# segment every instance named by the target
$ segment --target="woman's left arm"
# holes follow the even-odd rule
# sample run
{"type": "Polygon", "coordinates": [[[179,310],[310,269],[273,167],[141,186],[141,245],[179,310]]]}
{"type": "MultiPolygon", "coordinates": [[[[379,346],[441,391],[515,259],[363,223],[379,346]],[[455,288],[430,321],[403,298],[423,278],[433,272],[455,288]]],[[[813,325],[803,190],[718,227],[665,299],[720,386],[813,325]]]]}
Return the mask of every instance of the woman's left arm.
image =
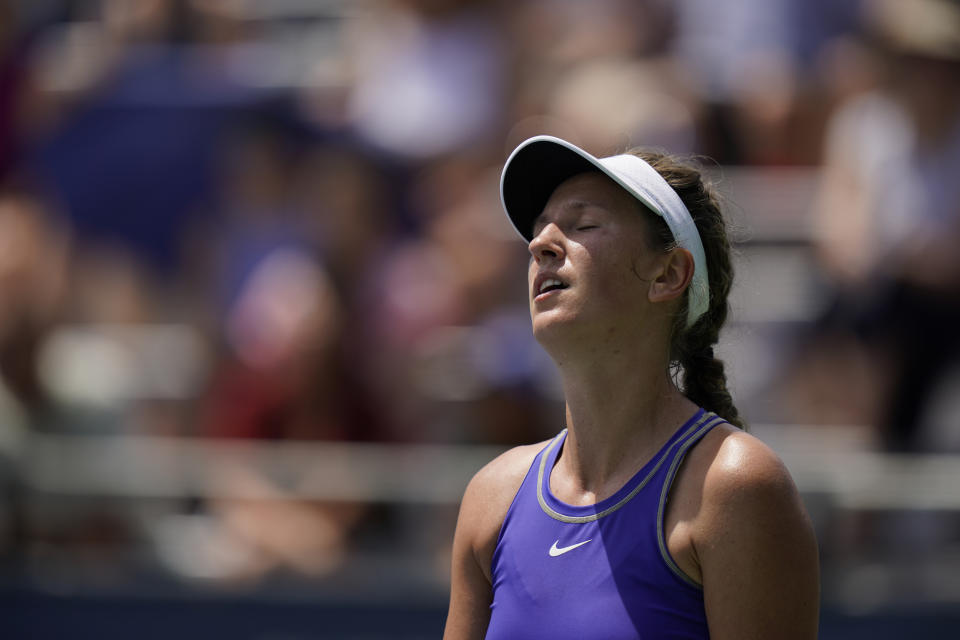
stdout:
{"type": "Polygon", "coordinates": [[[768,638],[807,640],[817,638],[819,610],[819,555],[813,528],[788,471],[778,457],[761,441],[741,432],[725,437],[704,477],[702,510],[694,540],[695,553],[700,566],[708,624],[712,640],[768,638]]]}

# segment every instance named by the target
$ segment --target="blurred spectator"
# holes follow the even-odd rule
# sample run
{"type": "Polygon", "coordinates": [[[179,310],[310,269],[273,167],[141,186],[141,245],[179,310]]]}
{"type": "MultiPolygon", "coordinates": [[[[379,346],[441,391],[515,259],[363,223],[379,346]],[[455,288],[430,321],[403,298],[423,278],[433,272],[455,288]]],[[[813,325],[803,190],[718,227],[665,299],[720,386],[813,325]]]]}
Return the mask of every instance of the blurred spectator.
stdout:
{"type": "Polygon", "coordinates": [[[391,440],[400,436],[396,408],[379,396],[375,389],[385,377],[398,386],[402,386],[386,361],[386,355],[379,349],[374,330],[379,321],[375,313],[386,266],[396,248],[411,231],[411,224],[403,215],[402,193],[388,164],[347,142],[342,141],[318,146],[308,151],[295,173],[292,196],[304,214],[306,235],[318,250],[341,305],[341,326],[336,349],[341,382],[352,390],[357,402],[366,408],[362,426],[356,424],[350,438],[391,440]]]}
{"type": "MultiPolygon", "coordinates": [[[[228,349],[216,372],[202,407],[200,433],[209,436],[255,439],[357,439],[370,429],[365,402],[343,372],[338,346],[342,328],[342,313],[337,296],[324,270],[308,253],[281,245],[258,260],[228,310],[224,330],[228,349]]],[[[204,501],[206,516],[201,548],[232,550],[224,562],[214,562],[216,556],[204,560],[208,572],[203,577],[231,580],[256,580],[277,568],[313,576],[323,575],[339,567],[349,547],[349,535],[368,509],[363,505],[313,502],[302,499],[296,491],[297,478],[283,485],[251,468],[239,466],[214,479],[216,485],[230,487],[230,491],[259,496],[250,500],[213,496],[204,501]]],[[[189,575],[193,568],[180,566],[189,575]]]]}
{"type": "Polygon", "coordinates": [[[818,152],[815,143],[820,133],[818,105],[804,98],[809,93],[817,100],[823,100],[816,85],[811,86],[806,68],[818,67],[818,58],[833,39],[855,27],[857,0],[729,0],[722,2],[707,0],[684,0],[676,4],[677,35],[674,48],[679,61],[690,75],[690,87],[703,105],[704,135],[700,149],[722,164],[759,164],[814,163],[818,152]]]}
{"type": "Polygon", "coordinates": [[[485,141],[493,134],[501,121],[506,82],[503,44],[490,3],[479,0],[378,0],[372,13],[356,27],[350,47],[356,65],[348,107],[349,119],[360,136],[385,152],[412,159],[427,159],[485,141]]]}
{"type": "Polygon", "coordinates": [[[308,216],[316,214],[296,191],[298,178],[304,180],[303,152],[285,129],[259,122],[237,138],[223,157],[229,167],[224,173],[224,211],[222,227],[212,231],[211,245],[218,257],[214,282],[216,298],[221,303],[214,338],[224,337],[222,360],[213,380],[201,432],[210,435],[254,438],[363,439],[376,430],[359,388],[353,384],[341,346],[345,325],[344,299],[321,260],[325,236],[308,216]]]}
{"type": "MultiPolygon", "coordinates": [[[[326,203],[312,200],[310,186],[353,175],[346,159],[324,166],[282,127],[258,120],[236,135],[224,156],[222,225],[208,239],[217,257],[211,283],[220,304],[212,338],[221,342],[209,387],[200,399],[198,434],[207,437],[267,440],[363,440],[379,435],[377,413],[360,385],[343,343],[349,321],[344,297],[322,260],[328,250],[349,286],[362,266],[349,262],[358,258],[336,250],[341,241],[356,249],[376,239],[359,236],[327,237],[328,226],[317,219],[326,203]]],[[[251,468],[237,466],[213,480],[235,492],[270,498],[250,500],[213,496],[203,501],[203,511],[170,521],[169,537],[160,539],[166,561],[185,576],[254,583],[278,571],[311,576],[323,576],[339,567],[351,545],[349,537],[369,510],[363,505],[313,502],[300,498],[295,487],[301,476],[283,485],[251,468]],[[197,549],[220,549],[197,562],[190,559],[197,549]]],[[[365,195],[366,183],[358,182],[356,192],[343,180],[345,202],[352,205],[350,195],[365,195]]],[[[363,216],[367,211],[348,208],[336,214],[363,216]]],[[[337,222],[348,230],[347,220],[337,222]]]]}
{"type": "MultiPolygon", "coordinates": [[[[654,145],[667,142],[677,130],[676,122],[689,115],[672,90],[678,88],[670,61],[660,58],[669,36],[670,12],[656,0],[631,1],[605,0],[588,4],[569,0],[537,0],[516,5],[508,12],[506,23],[510,41],[513,95],[510,101],[510,130],[503,148],[508,149],[530,136],[543,133],[561,135],[597,149],[632,146],[641,142],[654,145]],[[676,108],[677,118],[668,110],[658,112],[666,120],[650,127],[650,113],[666,103],[676,108]],[[643,136],[653,134],[653,139],[647,142],[643,136]]],[[[692,141],[685,137],[681,142],[687,149],[692,141]]]]}
{"type": "Polygon", "coordinates": [[[827,324],[855,330],[871,349],[872,359],[885,374],[879,393],[884,400],[877,415],[885,444],[895,450],[935,449],[944,444],[943,435],[923,431],[925,411],[944,376],[958,361],[960,313],[960,260],[955,248],[960,236],[960,72],[960,6],[946,0],[877,0],[867,4],[869,22],[880,49],[883,82],[874,90],[853,98],[834,114],[827,139],[823,186],[818,213],[819,248],[824,267],[839,291],[827,324]]]}
{"type": "Polygon", "coordinates": [[[549,118],[562,123],[576,133],[576,139],[589,148],[602,149],[624,149],[640,144],[649,147],[670,149],[676,153],[693,152],[696,144],[695,110],[684,93],[670,77],[675,68],[666,60],[640,62],[626,55],[579,62],[568,70],[547,97],[547,113],[549,118]]]}
{"type": "Polygon", "coordinates": [[[766,150],[783,128],[796,92],[795,61],[793,52],[789,0],[737,0],[722,3],[699,0],[685,0],[677,4],[678,35],[676,45],[678,55],[693,75],[693,86],[701,92],[702,101],[708,110],[709,122],[719,139],[707,141],[709,154],[719,161],[734,164],[771,162],[770,150],[766,150]]]}
{"type": "Polygon", "coordinates": [[[34,163],[40,177],[63,204],[80,239],[116,245],[129,249],[146,267],[168,278],[181,260],[181,238],[199,213],[211,210],[214,160],[230,110],[247,103],[251,94],[230,83],[216,59],[206,56],[197,38],[217,36],[217,32],[199,29],[204,23],[185,0],[153,0],[141,3],[105,0],[99,4],[98,20],[77,21],[51,32],[36,61],[36,72],[45,102],[46,120],[36,123],[34,163]]]}

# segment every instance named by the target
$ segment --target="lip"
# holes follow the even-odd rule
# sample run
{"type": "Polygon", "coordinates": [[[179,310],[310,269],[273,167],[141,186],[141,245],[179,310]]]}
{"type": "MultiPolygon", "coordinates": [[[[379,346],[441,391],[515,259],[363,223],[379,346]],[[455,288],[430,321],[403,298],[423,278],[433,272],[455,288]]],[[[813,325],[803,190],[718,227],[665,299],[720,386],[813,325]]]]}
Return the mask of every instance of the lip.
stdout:
{"type": "Polygon", "coordinates": [[[548,272],[544,271],[537,274],[534,280],[531,292],[532,299],[536,301],[545,299],[554,293],[558,293],[565,289],[554,289],[542,293],[538,293],[544,282],[550,279],[555,279],[564,283],[565,288],[569,287],[569,283],[555,272],[548,272]]]}
{"type": "Polygon", "coordinates": [[[541,302],[547,299],[554,294],[559,294],[563,289],[554,289],[537,295],[532,299],[536,302],[541,302]]]}

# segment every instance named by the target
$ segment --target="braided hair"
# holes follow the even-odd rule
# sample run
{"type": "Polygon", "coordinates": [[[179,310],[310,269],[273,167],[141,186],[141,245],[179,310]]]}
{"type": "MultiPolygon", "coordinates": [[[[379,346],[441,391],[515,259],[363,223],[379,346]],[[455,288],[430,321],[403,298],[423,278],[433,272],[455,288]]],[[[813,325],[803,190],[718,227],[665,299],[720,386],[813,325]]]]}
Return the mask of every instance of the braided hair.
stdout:
{"type": "MultiPolygon", "coordinates": [[[[715,357],[713,350],[729,311],[728,296],[733,280],[733,269],[725,222],[720,209],[719,198],[712,185],[705,181],[699,169],[671,155],[643,150],[631,150],[633,154],[641,158],[654,168],[678,194],[690,213],[698,230],[704,249],[709,277],[709,308],[692,326],[687,327],[686,295],[675,319],[671,335],[670,355],[672,376],[679,381],[682,392],[693,402],[741,428],[746,427],[728,389],[723,361],[715,357]]],[[[677,246],[670,230],[661,217],[651,214],[647,218],[651,225],[654,244],[660,250],[667,251],[677,246]]]]}

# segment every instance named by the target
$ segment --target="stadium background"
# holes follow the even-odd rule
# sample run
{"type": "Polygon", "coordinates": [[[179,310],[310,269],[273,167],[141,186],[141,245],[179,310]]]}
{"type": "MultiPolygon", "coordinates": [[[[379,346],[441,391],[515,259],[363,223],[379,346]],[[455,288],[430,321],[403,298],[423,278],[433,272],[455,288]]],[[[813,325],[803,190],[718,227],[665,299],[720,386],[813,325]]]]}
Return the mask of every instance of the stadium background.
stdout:
{"type": "Polygon", "coordinates": [[[505,446],[549,437],[561,427],[562,404],[549,362],[530,337],[525,299],[525,250],[500,213],[496,177],[508,151],[528,135],[553,132],[603,155],[637,144],[702,155],[728,202],[739,267],[730,323],[720,344],[741,411],[790,466],[817,527],[823,566],[822,638],[952,637],[960,621],[960,378],[954,337],[960,288],[960,78],[960,6],[949,0],[395,0],[0,0],[0,636],[7,638],[438,638],[445,615],[449,549],[460,493],[473,472],[505,446]]]}

